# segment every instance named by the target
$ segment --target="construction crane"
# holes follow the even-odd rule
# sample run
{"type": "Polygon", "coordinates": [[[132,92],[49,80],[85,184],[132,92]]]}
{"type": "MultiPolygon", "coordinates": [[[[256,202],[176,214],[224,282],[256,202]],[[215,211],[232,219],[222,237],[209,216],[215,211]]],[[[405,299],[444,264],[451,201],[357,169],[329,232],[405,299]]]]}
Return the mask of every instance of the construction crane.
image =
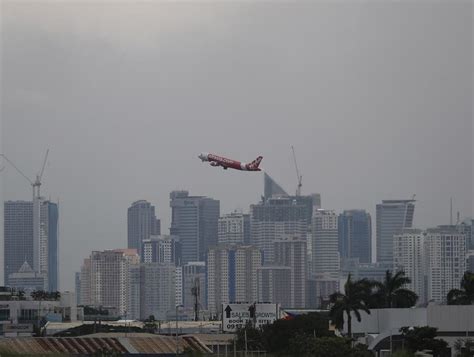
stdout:
{"type": "Polygon", "coordinates": [[[298,168],[295,151],[293,146],[291,146],[294,162],[297,178],[297,182],[298,182],[297,186],[296,195],[298,198],[301,194],[302,182],[302,174],[301,176],[298,168]]]}
{"type": "Polygon", "coordinates": [[[41,197],[40,196],[40,188],[42,183],[42,179],[47,161],[49,154],[49,148],[46,152],[42,167],[41,168],[40,172],[36,175],[36,178],[34,182],[15,165],[6,155],[2,154],[0,154],[0,156],[4,158],[6,162],[10,164],[22,177],[26,179],[28,183],[32,186],[33,190],[33,199],[41,197]]]}

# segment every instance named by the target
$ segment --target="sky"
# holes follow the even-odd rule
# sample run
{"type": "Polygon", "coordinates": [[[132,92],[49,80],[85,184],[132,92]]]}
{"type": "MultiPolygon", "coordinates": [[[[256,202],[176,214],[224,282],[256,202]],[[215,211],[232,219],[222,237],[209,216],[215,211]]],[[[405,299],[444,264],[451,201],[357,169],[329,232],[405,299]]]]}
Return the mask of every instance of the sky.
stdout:
{"type": "MultiPolygon", "coordinates": [[[[127,247],[126,208],[135,200],[146,199],[153,203],[162,222],[162,233],[166,234],[170,223],[169,192],[184,188],[194,195],[205,195],[221,200],[221,214],[237,210],[249,211],[249,205],[258,202],[263,191],[263,174],[213,168],[196,157],[201,152],[211,152],[248,162],[263,154],[262,168],[292,194],[298,185],[290,147],[294,145],[303,180],[303,193],[321,192],[323,208],[339,210],[357,208],[367,209],[375,217],[375,206],[380,200],[416,197],[415,225],[421,228],[449,223],[449,201],[452,196],[454,209],[466,218],[473,215],[473,2],[431,2],[425,1],[243,2],[153,2],[0,1],[1,39],[1,64],[1,150],[31,178],[39,171],[46,149],[51,149],[43,180],[42,194],[60,203],[60,290],[74,289],[74,274],[91,251],[127,247]]],[[[3,200],[31,200],[31,186],[8,165],[0,174],[3,200]]]]}

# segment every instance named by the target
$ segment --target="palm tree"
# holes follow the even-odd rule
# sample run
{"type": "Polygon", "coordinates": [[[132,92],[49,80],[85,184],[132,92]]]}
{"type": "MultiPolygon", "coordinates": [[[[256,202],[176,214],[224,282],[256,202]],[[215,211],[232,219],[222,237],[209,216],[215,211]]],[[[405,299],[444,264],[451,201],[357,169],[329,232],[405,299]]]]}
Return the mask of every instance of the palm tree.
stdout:
{"type": "Polygon", "coordinates": [[[418,299],[417,294],[410,290],[402,287],[405,285],[410,283],[411,279],[405,276],[404,271],[397,271],[394,276],[391,271],[387,269],[385,276],[384,282],[373,282],[374,291],[371,295],[369,304],[371,308],[408,308],[414,306],[418,299]]]}
{"type": "Polygon", "coordinates": [[[367,280],[361,280],[352,282],[350,273],[344,286],[344,293],[338,292],[333,293],[330,297],[330,301],[332,305],[330,312],[330,316],[332,321],[338,329],[342,330],[344,323],[344,313],[347,317],[347,323],[348,335],[352,338],[352,318],[351,314],[352,312],[360,323],[361,317],[360,310],[365,311],[368,315],[370,312],[366,302],[370,293],[369,289],[370,285],[367,280]]]}
{"type": "Polygon", "coordinates": [[[466,271],[463,276],[461,283],[461,289],[454,289],[450,290],[447,296],[447,301],[448,305],[469,305],[474,304],[474,273],[466,271]]]}

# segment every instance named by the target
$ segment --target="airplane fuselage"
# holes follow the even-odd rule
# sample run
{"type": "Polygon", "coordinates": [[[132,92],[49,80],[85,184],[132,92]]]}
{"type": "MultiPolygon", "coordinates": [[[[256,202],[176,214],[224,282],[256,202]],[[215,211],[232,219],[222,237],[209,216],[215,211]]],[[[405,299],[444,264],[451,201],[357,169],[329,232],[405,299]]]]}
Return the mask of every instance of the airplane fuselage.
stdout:
{"type": "Polygon", "coordinates": [[[219,166],[225,169],[231,168],[232,169],[244,171],[260,171],[262,170],[258,167],[263,157],[259,157],[251,163],[245,163],[238,161],[219,156],[214,154],[206,153],[202,153],[198,156],[202,162],[209,162],[211,166],[219,166]]]}

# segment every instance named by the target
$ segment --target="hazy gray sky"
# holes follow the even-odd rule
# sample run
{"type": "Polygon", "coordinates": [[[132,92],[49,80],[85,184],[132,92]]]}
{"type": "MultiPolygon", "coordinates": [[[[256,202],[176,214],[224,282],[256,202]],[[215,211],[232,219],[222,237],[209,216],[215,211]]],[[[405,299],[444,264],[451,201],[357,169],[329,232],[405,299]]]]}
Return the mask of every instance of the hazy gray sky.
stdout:
{"type": "MultiPolygon", "coordinates": [[[[220,199],[223,214],[237,208],[247,210],[250,204],[258,201],[263,188],[262,174],[217,169],[201,163],[196,156],[200,151],[210,151],[246,161],[263,154],[263,168],[290,192],[297,184],[289,145],[295,145],[303,180],[303,193],[320,192],[325,209],[367,208],[374,216],[375,204],[383,199],[417,196],[416,223],[420,228],[449,222],[449,197],[454,197],[454,209],[469,217],[473,210],[473,127],[472,2],[371,2],[301,3],[267,2],[145,3],[39,2],[1,1],[1,86],[2,150],[31,177],[39,170],[45,149],[51,149],[42,192],[60,202],[60,288],[73,289],[73,274],[92,250],[126,247],[126,209],[132,201],[145,198],[156,205],[164,233],[168,232],[170,212],[168,194],[173,189],[188,189],[191,193],[220,199]]],[[[10,168],[1,173],[4,199],[31,199],[31,187],[10,168]]]]}

